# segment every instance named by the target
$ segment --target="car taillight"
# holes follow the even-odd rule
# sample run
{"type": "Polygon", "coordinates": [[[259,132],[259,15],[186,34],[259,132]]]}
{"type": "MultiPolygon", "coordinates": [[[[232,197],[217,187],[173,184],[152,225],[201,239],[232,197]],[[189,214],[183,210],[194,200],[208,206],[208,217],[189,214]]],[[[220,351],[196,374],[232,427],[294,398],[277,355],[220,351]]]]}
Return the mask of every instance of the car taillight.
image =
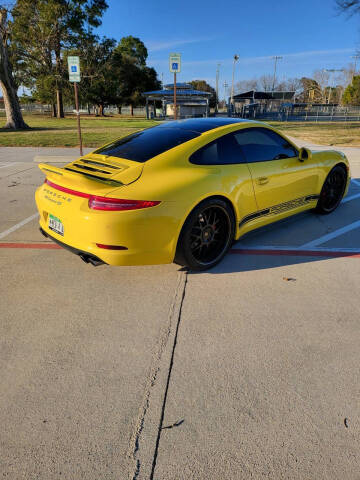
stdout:
{"type": "Polygon", "coordinates": [[[115,211],[119,211],[140,209],[152,207],[158,205],[161,201],[151,201],[135,200],[119,199],[103,197],[95,196],[91,196],[89,200],[89,208],[96,210],[115,211]]]}
{"type": "Polygon", "coordinates": [[[89,199],[89,208],[96,210],[113,211],[119,211],[140,209],[152,207],[160,204],[160,201],[129,200],[125,199],[120,199],[97,196],[77,191],[55,184],[46,178],[44,183],[45,183],[57,190],[76,196],[89,199]]]}

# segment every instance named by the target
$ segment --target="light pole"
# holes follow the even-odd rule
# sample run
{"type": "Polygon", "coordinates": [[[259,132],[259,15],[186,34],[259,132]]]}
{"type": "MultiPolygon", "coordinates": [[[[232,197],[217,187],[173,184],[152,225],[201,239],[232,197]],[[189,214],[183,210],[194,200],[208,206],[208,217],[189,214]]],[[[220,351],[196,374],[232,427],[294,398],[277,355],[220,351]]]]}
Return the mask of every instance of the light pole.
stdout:
{"type": "Polygon", "coordinates": [[[235,65],[236,63],[239,59],[239,55],[235,54],[233,58],[233,64],[232,79],[231,96],[231,105],[233,105],[234,89],[234,81],[235,65]]]}
{"type": "Polygon", "coordinates": [[[216,77],[216,100],[215,111],[218,112],[219,93],[219,77],[220,63],[217,64],[216,77]]]}
{"type": "Polygon", "coordinates": [[[272,92],[274,92],[276,76],[277,61],[282,59],[284,57],[280,56],[275,56],[273,57],[272,57],[274,61],[274,70],[273,79],[272,88],[272,92]]]}

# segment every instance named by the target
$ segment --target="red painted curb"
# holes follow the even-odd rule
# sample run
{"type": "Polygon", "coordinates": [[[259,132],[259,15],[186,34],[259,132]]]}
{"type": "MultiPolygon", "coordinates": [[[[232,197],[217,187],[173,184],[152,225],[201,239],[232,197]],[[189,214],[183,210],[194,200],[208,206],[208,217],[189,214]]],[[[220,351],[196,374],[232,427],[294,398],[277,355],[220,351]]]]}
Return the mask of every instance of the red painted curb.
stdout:
{"type": "MultiPolygon", "coordinates": [[[[290,250],[264,249],[260,250],[254,249],[240,249],[234,248],[229,251],[230,254],[253,255],[289,256],[298,256],[321,257],[335,258],[340,257],[360,258],[360,252],[336,251],[299,250],[290,250]]],[[[54,243],[0,243],[0,248],[30,249],[61,249],[63,248],[54,243]]]]}
{"type": "Polygon", "coordinates": [[[29,249],[61,249],[61,247],[56,244],[52,243],[0,243],[0,248],[8,248],[29,249]]]}

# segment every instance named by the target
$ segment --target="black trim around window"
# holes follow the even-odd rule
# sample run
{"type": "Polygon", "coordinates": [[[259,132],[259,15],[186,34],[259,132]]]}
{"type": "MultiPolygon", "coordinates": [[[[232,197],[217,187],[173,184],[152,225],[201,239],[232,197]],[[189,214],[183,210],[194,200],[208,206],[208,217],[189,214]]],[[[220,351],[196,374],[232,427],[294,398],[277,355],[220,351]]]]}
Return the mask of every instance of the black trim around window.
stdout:
{"type": "Polygon", "coordinates": [[[189,162],[197,165],[216,166],[257,163],[272,161],[290,158],[298,158],[299,154],[299,150],[286,139],[274,131],[269,128],[263,127],[248,127],[250,128],[239,129],[233,132],[228,133],[208,143],[194,152],[189,158],[189,162]],[[285,156],[285,152],[283,152],[284,157],[256,160],[247,158],[246,152],[246,148],[236,142],[235,136],[247,132],[254,132],[261,131],[280,140],[289,147],[289,153],[293,152],[294,155],[289,156],[285,156]],[[201,156],[204,151],[211,148],[213,144],[218,144],[218,149],[219,161],[215,163],[216,162],[210,161],[211,157],[209,154],[209,161],[205,161],[201,156]],[[227,151],[225,149],[230,149],[230,153],[236,158],[236,161],[221,161],[221,154],[227,151]],[[231,147],[234,151],[231,152],[231,147]],[[235,143],[232,146],[231,143],[235,143]]]}

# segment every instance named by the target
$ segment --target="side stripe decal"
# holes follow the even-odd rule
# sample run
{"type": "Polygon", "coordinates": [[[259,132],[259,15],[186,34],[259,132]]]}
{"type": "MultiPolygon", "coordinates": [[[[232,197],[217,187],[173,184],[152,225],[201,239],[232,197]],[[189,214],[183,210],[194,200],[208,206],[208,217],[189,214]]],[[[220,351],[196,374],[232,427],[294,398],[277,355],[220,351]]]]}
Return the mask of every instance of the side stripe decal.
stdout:
{"type": "Polygon", "coordinates": [[[289,210],[297,208],[310,202],[318,199],[320,195],[307,195],[309,196],[299,198],[276,205],[266,209],[260,210],[256,212],[250,214],[244,217],[239,224],[239,227],[243,226],[246,223],[260,217],[279,214],[289,210]]]}

